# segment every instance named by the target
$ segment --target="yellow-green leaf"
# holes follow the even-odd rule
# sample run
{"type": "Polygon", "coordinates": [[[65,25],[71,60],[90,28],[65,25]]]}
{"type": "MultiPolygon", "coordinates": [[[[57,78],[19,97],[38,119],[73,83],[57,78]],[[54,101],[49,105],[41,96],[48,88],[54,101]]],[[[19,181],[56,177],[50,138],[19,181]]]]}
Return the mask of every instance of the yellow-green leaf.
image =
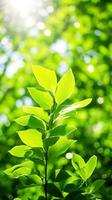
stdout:
{"type": "Polygon", "coordinates": [[[67,107],[61,111],[60,110],[60,114],[65,114],[73,111],[79,108],[82,108],[86,106],[91,103],[92,99],[93,98],[89,98],[84,100],[83,100],[75,103],[67,107]]]}
{"type": "Polygon", "coordinates": [[[30,174],[31,172],[31,168],[25,167],[21,167],[15,170],[14,171],[12,174],[13,178],[19,178],[21,176],[26,176],[30,174]]]}
{"type": "Polygon", "coordinates": [[[18,134],[23,143],[31,147],[43,147],[42,136],[40,132],[34,129],[29,129],[27,130],[19,131],[18,134]]]}
{"type": "Polygon", "coordinates": [[[25,153],[29,150],[32,149],[28,146],[24,145],[20,145],[18,146],[13,147],[10,151],[9,149],[9,152],[10,154],[17,157],[24,157],[25,153]]]}
{"type": "Polygon", "coordinates": [[[91,176],[93,172],[96,167],[97,162],[97,158],[94,154],[88,161],[85,166],[86,172],[86,179],[87,179],[91,176]]]}
{"type": "MultiPolygon", "coordinates": [[[[30,169],[30,173],[34,165],[32,161],[27,161],[20,164],[16,165],[15,165],[5,170],[4,173],[13,178],[16,178],[17,176],[17,175],[16,173],[14,177],[13,171],[14,172],[19,169],[25,167],[23,168],[28,168],[29,170],[28,169],[28,173],[29,175],[29,171],[30,169]]],[[[23,175],[27,175],[25,174],[23,173],[23,175]]]]}
{"type": "Polygon", "coordinates": [[[23,106],[23,112],[28,113],[26,114],[31,114],[36,116],[43,120],[47,121],[48,123],[49,119],[47,112],[44,111],[43,108],[38,107],[34,106],[23,106]]]}
{"type": "Polygon", "coordinates": [[[31,128],[37,128],[45,130],[46,128],[45,122],[38,118],[34,116],[28,115],[24,115],[26,116],[22,116],[18,118],[14,121],[17,121],[15,122],[23,126],[29,126],[31,128]]]}
{"type": "Polygon", "coordinates": [[[79,155],[75,153],[73,154],[72,163],[73,167],[77,170],[79,170],[79,169],[84,167],[85,166],[85,162],[83,158],[79,155]]]}
{"type": "Polygon", "coordinates": [[[72,70],[68,70],[70,71],[66,72],[58,83],[58,84],[55,97],[57,104],[59,104],[63,103],[66,99],[70,98],[74,91],[75,81],[74,76],[72,72],[72,70]]]}
{"type": "Polygon", "coordinates": [[[36,103],[45,109],[51,109],[51,108],[53,104],[53,100],[49,92],[42,91],[40,90],[36,90],[38,89],[31,87],[33,88],[28,88],[28,90],[30,94],[36,103]]]}
{"type": "Polygon", "coordinates": [[[52,70],[50,70],[40,66],[34,66],[33,65],[32,70],[39,84],[47,90],[52,92],[54,93],[56,89],[57,81],[56,75],[54,71],[52,70]]]}

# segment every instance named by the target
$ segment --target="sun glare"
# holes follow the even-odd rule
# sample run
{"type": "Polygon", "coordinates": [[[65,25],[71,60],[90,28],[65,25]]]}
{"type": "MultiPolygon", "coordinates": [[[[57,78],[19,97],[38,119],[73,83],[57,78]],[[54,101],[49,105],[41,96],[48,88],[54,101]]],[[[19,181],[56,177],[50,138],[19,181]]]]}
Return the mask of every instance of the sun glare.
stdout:
{"type": "Polygon", "coordinates": [[[11,0],[11,4],[14,9],[16,9],[16,11],[18,11],[22,16],[26,16],[26,15],[30,14],[31,11],[34,7],[34,0],[11,0]]]}

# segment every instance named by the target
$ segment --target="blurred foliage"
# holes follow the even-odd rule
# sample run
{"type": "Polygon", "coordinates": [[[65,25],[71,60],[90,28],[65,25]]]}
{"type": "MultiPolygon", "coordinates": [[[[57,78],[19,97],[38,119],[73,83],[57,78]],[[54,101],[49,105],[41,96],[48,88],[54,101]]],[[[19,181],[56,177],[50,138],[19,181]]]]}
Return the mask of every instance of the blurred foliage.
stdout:
{"type": "MultiPolygon", "coordinates": [[[[87,160],[94,154],[98,156],[98,163],[96,171],[93,176],[93,180],[102,179],[105,181],[105,185],[100,189],[100,193],[96,199],[101,199],[112,200],[112,171],[111,167],[112,163],[112,124],[111,120],[112,116],[112,67],[112,54],[112,41],[111,37],[112,29],[111,15],[112,11],[112,4],[110,0],[76,0],[51,0],[47,5],[44,5],[44,12],[48,12],[43,19],[42,15],[37,19],[36,14],[40,10],[36,6],[35,21],[33,25],[25,27],[24,19],[16,20],[15,15],[10,23],[9,13],[14,13],[5,11],[8,10],[7,1],[3,0],[0,3],[0,147],[1,151],[0,156],[0,180],[2,180],[0,184],[0,200],[6,200],[13,199],[19,195],[23,195],[23,200],[28,199],[29,195],[35,196],[38,192],[37,188],[27,188],[23,190],[21,186],[21,181],[7,179],[9,178],[2,173],[2,170],[18,163],[18,159],[11,157],[7,151],[15,145],[22,144],[16,133],[19,127],[15,124],[14,119],[21,115],[21,106],[34,104],[30,98],[28,93],[25,87],[34,86],[36,82],[31,72],[31,66],[35,64],[39,64],[45,67],[54,69],[59,77],[69,68],[72,68],[76,79],[76,86],[75,95],[72,97],[71,102],[78,101],[90,97],[94,98],[91,104],[88,108],[79,111],[74,115],[74,120],[67,122],[72,124],[78,128],[72,136],[79,141],[72,150],[79,154],[87,160]]],[[[63,160],[58,163],[61,166],[67,160],[63,160]]],[[[75,199],[79,199],[83,198],[77,195],[75,199]]]]}

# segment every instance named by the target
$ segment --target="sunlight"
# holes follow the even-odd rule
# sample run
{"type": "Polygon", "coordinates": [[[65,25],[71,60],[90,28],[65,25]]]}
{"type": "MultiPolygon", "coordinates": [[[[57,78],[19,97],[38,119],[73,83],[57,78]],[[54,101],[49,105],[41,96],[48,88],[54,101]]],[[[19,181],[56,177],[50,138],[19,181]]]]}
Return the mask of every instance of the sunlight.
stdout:
{"type": "Polygon", "coordinates": [[[17,11],[21,13],[21,15],[24,15],[25,16],[29,14],[33,8],[34,6],[34,0],[11,0],[11,4],[17,11]]]}

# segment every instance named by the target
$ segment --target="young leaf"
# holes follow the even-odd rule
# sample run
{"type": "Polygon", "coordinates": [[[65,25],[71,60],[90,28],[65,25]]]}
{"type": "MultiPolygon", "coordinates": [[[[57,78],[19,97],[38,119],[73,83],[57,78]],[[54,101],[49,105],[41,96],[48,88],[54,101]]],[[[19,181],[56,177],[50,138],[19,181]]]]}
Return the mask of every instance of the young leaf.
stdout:
{"type": "Polygon", "coordinates": [[[92,98],[87,98],[89,99],[86,99],[82,101],[77,102],[67,107],[60,111],[60,114],[63,115],[68,114],[66,113],[72,112],[79,108],[82,108],[88,105],[92,100],[92,98]]]}
{"type": "Polygon", "coordinates": [[[45,130],[46,128],[46,126],[44,122],[40,119],[34,116],[29,115],[25,115],[25,116],[20,117],[15,120],[17,123],[23,126],[29,126],[31,128],[39,128],[45,130]]]}
{"type": "Polygon", "coordinates": [[[72,164],[76,171],[77,170],[78,170],[84,167],[85,166],[85,162],[83,158],[79,155],[75,153],[74,152],[72,160],[72,164]]]}
{"type": "Polygon", "coordinates": [[[38,107],[34,106],[36,107],[32,106],[23,106],[23,112],[28,113],[26,114],[31,114],[37,116],[39,118],[48,122],[49,120],[49,118],[47,112],[44,111],[43,108],[38,107]]]}
{"type": "Polygon", "coordinates": [[[63,197],[61,191],[56,187],[57,186],[52,183],[48,183],[48,193],[53,196],[58,197],[63,197]]]}
{"type": "Polygon", "coordinates": [[[33,167],[33,162],[31,161],[26,161],[26,162],[16,165],[5,170],[4,173],[13,178],[13,172],[18,169],[22,167],[29,168],[31,171],[33,167]]]}
{"type": "Polygon", "coordinates": [[[25,145],[20,145],[18,146],[13,147],[10,151],[9,149],[9,152],[10,154],[17,157],[24,157],[25,153],[29,150],[31,149],[31,148],[25,145]]]}
{"type": "Polygon", "coordinates": [[[87,179],[91,176],[93,172],[96,167],[97,162],[97,158],[94,154],[88,161],[85,166],[86,174],[86,179],[87,179]]]}
{"type": "Polygon", "coordinates": [[[53,104],[53,100],[49,92],[41,91],[36,89],[32,87],[33,88],[28,88],[28,90],[30,94],[36,103],[42,107],[47,110],[47,109],[51,109],[51,108],[53,104]]]}
{"type": "Polygon", "coordinates": [[[31,172],[31,168],[25,167],[21,167],[17,169],[12,172],[12,177],[15,178],[19,178],[21,176],[26,176],[30,174],[31,172]]]}
{"type": "Polygon", "coordinates": [[[67,149],[76,141],[74,140],[69,139],[65,136],[61,136],[57,142],[51,147],[49,149],[49,157],[48,155],[49,161],[54,162],[56,158],[62,154],[67,151],[67,149]]]}
{"type": "Polygon", "coordinates": [[[59,104],[63,103],[66,99],[70,98],[74,91],[75,81],[74,76],[71,70],[67,71],[69,72],[66,72],[58,83],[58,84],[55,97],[57,104],[59,104]]]}
{"type": "Polygon", "coordinates": [[[64,136],[68,135],[76,129],[74,128],[72,128],[66,125],[60,125],[54,128],[49,131],[51,137],[52,136],[64,136]]]}
{"type": "Polygon", "coordinates": [[[34,129],[27,129],[29,130],[19,131],[18,134],[23,143],[31,147],[43,147],[42,136],[40,132],[34,129]]]}
{"type": "Polygon", "coordinates": [[[54,71],[38,66],[36,66],[38,67],[34,66],[33,65],[32,70],[39,84],[47,90],[52,92],[54,93],[56,89],[57,81],[56,75],[54,71]]]}

